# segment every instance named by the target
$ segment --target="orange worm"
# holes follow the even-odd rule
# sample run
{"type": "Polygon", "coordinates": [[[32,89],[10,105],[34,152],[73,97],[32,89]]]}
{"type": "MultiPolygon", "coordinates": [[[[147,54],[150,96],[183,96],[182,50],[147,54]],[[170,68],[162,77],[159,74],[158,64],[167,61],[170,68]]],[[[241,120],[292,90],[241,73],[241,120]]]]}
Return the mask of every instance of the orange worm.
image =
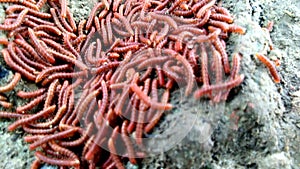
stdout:
{"type": "Polygon", "coordinates": [[[214,9],[218,12],[224,15],[229,16],[230,16],[230,15],[229,11],[225,8],[220,6],[214,6],[214,9]]]}
{"type": "Polygon", "coordinates": [[[222,14],[214,13],[216,14],[213,14],[209,17],[212,19],[220,21],[224,21],[228,23],[232,23],[233,22],[233,18],[230,16],[222,14]]]}
{"type": "MultiPolygon", "coordinates": [[[[233,56],[233,61],[231,62],[233,62],[230,76],[230,80],[234,80],[237,76],[240,70],[240,65],[241,55],[239,53],[235,53],[233,56]]],[[[226,100],[228,95],[230,91],[226,91],[228,92],[223,93],[222,98],[224,100],[226,100]]]]}
{"type": "Polygon", "coordinates": [[[0,101],[6,101],[8,99],[6,97],[0,94],[0,101]]]}
{"type": "Polygon", "coordinates": [[[224,72],[226,73],[230,73],[230,67],[228,59],[228,55],[227,55],[225,47],[223,46],[219,38],[217,38],[212,42],[217,51],[221,54],[223,64],[224,72]]]}
{"type": "Polygon", "coordinates": [[[40,160],[38,159],[37,159],[33,161],[31,165],[31,169],[39,169],[42,164],[40,160]]]}
{"type": "Polygon", "coordinates": [[[231,24],[230,26],[229,24],[228,32],[232,32],[237,33],[243,35],[246,33],[246,29],[242,27],[237,25],[231,24]]]}
{"type": "Polygon", "coordinates": [[[224,32],[227,32],[229,29],[229,24],[227,24],[227,23],[222,21],[218,21],[210,19],[208,22],[209,25],[212,26],[219,28],[224,32]]]}
{"type": "Polygon", "coordinates": [[[8,43],[9,43],[7,38],[0,38],[0,45],[8,45],[8,43]]]}
{"type": "Polygon", "coordinates": [[[0,105],[5,108],[8,109],[12,107],[13,106],[12,103],[10,103],[6,101],[0,101],[0,105]]]}
{"type": "Polygon", "coordinates": [[[15,74],[10,83],[5,86],[1,86],[0,89],[0,93],[2,93],[10,91],[14,89],[14,88],[20,80],[21,78],[21,74],[19,73],[15,73],[15,74]]]}
{"type": "Polygon", "coordinates": [[[278,73],[274,64],[275,63],[270,62],[272,61],[270,60],[265,56],[261,54],[257,53],[256,56],[269,70],[272,76],[275,83],[279,83],[280,81],[280,77],[278,73]]]}

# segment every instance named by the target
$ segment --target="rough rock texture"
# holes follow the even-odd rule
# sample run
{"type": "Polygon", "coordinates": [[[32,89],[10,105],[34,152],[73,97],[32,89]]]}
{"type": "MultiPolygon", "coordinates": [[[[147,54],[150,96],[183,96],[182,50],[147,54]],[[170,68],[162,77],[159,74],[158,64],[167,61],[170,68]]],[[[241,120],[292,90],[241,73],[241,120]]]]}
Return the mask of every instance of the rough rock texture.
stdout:
{"type": "MultiPolygon", "coordinates": [[[[242,62],[242,72],[247,77],[242,85],[231,92],[229,101],[216,105],[212,105],[203,101],[191,102],[182,101],[182,106],[177,110],[183,110],[167,114],[155,133],[164,130],[163,141],[158,144],[149,142],[149,146],[154,152],[156,144],[156,149],[162,150],[172,148],[165,152],[155,152],[154,155],[143,160],[141,168],[270,168],[300,168],[300,79],[300,6],[300,1],[290,0],[243,0],[239,1],[233,0],[222,1],[223,6],[227,7],[234,16],[235,22],[248,29],[245,36],[235,35],[231,36],[227,46],[229,55],[235,52],[239,52],[243,55],[242,62]],[[279,59],[282,64],[278,68],[282,80],[280,84],[274,84],[266,67],[253,56],[258,52],[263,52],[273,60],[279,59]],[[274,21],[274,27],[270,34],[261,28],[267,25],[268,21],[274,21]],[[264,51],[271,43],[270,38],[275,48],[271,51],[264,51]],[[170,146],[170,143],[178,143],[177,146],[170,146]],[[172,133],[176,134],[181,137],[172,137],[172,133]],[[181,123],[173,123],[178,119],[181,123]],[[191,103],[193,107],[189,108],[191,103]]],[[[0,145],[2,149],[0,153],[0,168],[28,168],[33,159],[33,153],[28,151],[28,147],[22,140],[23,132],[9,133],[5,130],[9,121],[1,120],[0,125],[0,145]]],[[[70,6],[75,18],[80,19],[86,18],[92,6],[92,1],[80,1],[70,0],[70,6]]],[[[3,63],[4,59],[0,58],[0,84],[6,83],[13,75],[3,63]]],[[[23,103],[15,97],[15,92],[6,95],[17,106],[23,103]]],[[[15,90],[35,87],[22,81],[15,90]]],[[[4,16],[3,4],[0,8],[0,21],[4,16]]],[[[128,163],[126,168],[139,168],[128,163]]],[[[0,32],[0,37],[4,36],[4,32],[0,32]]]]}

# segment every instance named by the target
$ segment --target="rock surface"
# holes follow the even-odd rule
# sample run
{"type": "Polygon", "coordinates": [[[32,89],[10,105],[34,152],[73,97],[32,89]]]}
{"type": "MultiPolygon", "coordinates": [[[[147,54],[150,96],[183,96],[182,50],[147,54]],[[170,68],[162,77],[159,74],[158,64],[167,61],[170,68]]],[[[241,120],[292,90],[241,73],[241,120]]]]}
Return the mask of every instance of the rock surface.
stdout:
{"type": "MultiPolygon", "coordinates": [[[[141,168],[237,168],[300,168],[300,79],[300,1],[290,0],[281,1],[269,0],[229,0],[221,3],[233,13],[236,23],[247,28],[247,33],[243,36],[233,34],[227,44],[227,51],[230,56],[235,52],[240,52],[243,56],[241,73],[245,74],[246,78],[241,86],[231,92],[230,97],[227,101],[216,106],[212,106],[208,103],[192,103],[198,107],[192,109],[188,109],[182,105],[184,111],[167,114],[159,128],[166,129],[173,120],[183,120],[176,126],[183,125],[179,128],[174,127],[172,132],[182,132],[186,133],[178,144],[167,151],[154,155],[143,160],[141,168]],[[272,61],[277,59],[282,63],[278,68],[282,81],[275,85],[266,67],[253,56],[258,52],[264,52],[272,61]],[[270,34],[261,28],[267,25],[268,21],[274,21],[274,27],[270,34]],[[264,51],[272,42],[274,47],[273,51],[264,51]],[[182,127],[191,123],[194,124],[192,128],[182,127]]],[[[22,138],[23,132],[8,133],[6,128],[10,121],[1,120],[0,125],[0,168],[8,169],[17,168],[29,168],[34,158],[22,138]]],[[[70,6],[76,20],[86,18],[92,6],[92,1],[80,1],[70,0],[70,6]]],[[[15,91],[25,88],[31,88],[35,86],[22,81],[14,91],[8,95],[10,101],[16,105],[21,105],[23,102],[15,97],[15,91]]],[[[0,84],[5,84],[12,74],[5,65],[0,57],[1,78],[0,84]]],[[[0,18],[4,17],[4,10],[7,4],[0,4],[0,18]]],[[[178,143],[177,137],[170,137],[169,141],[178,143]]],[[[139,168],[128,163],[126,168],[139,168]]],[[[168,142],[162,143],[158,146],[166,147],[168,142]]],[[[0,37],[5,37],[4,32],[0,32],[0,37]]],[[[54,168],[46,166],[42,168],[54,168]]]]}

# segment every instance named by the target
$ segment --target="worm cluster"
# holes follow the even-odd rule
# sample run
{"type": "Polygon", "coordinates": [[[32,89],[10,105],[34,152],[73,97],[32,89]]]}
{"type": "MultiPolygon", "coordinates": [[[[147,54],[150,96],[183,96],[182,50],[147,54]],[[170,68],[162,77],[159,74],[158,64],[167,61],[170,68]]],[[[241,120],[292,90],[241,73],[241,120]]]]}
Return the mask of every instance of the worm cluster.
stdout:
{"type": "MultiPolygon", "coordinates": [[[[240,63],[240,54],[233,54],[231,67],[226,51],[226,40],[231,33],[245,34],[245,29],[232,23],[233,19],[226,9],[216,4],[216,0],[137,0],[103,0],[95,4],[87,20],[82,20],[77,24],[74,20],[65,0],[38,0],[0,0],[0,2],[9,2],[14,3],[6,9],[6,18],[0,29],[6,31],[8,36],[14,40],[0,39],[0,44],[6,46],[1,53],[7,65],[16,72],[12,82],[6,86],[0,88],[1,93],[11,91],[20,79],[20,75],[29,81],[35,82],[39,89],[34,91],[18,91],[17,96],[24,99],[32,99],[28,103],[6,112],[0,112],[0,118],[17,118],[7,129],[12,131],[20,127],[27,133],[24,140],[30,144],[30,150],[35,150],[36,160],[32,163],[32,168],[38,168],[43,163],[57,165],[63,168],[71,167],[80,168],[124,168],[123,163],[128,160],[133,164],[138,164],[138,158],[142,158],[146,155],[143,151],[143,137],[151,132],[162,117],[164,112],[173,109],[169,97],[175,88],[184,88],[185,96],[193,96],[195,100],[205,97],[216,103],[227,98],[229,91],[240,84],[244,80],[244,75],[239,75],[240,63]],[[47,8],[46,12],[41,11],[42,6],[47,8]],[[35,107],[38,111],[32,112],[35,107]]],[[[9,108],[13,106],[1,96],[0,100],[3,107],[9,108]]]]}

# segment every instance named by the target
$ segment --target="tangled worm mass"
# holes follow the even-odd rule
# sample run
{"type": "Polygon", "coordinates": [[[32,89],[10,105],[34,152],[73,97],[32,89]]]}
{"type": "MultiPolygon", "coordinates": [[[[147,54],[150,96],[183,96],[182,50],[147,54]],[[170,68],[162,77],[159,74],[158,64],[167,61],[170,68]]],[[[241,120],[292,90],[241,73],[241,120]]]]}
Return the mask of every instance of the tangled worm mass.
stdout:
{"type": "Polygon", "coordinates": [[[66,0],[22,0],[0,0],[0,2],[10,2],[11,4],[6,10],[6,19],[0,26],[0,30],[6,31],[8,36],[12,40],[2,39],[0,43],[6,47],[0,52],[7,65],[16,72],[14,77],[8,85],[0,88],[0,93],[12,90],[21,77],[35,84],[40,88],[34,91],[17,91],[17,96],[23,99],[28,99],[28,103],[18,107],[14,107],[7,102],[5,97],[0,95],[1,105],[6,108],[12,108],[0,113],[0,117],[17,119],[7,129],[11,131],[21,128],[27,133],[23,140],[30,143],[29,150],[35,150],[36,159],[32,164],[32,168],[38,168],[44,163],[60,166],[62,168],[124,168],[124,163],[128,161],[136,166],[146,154],[143,150],[143,138],[150,134],[159,122],[165,111],[170,111],[175,106],[170,103],[170,96],[175,89],[183,88],[186,96],[191,96],[195,99],[207,98],[216,103],[227,99],[230,90],[242,83],[244,76],[239,74],[241,56],[237,52],[230,60],[226,52],[226,40],[230,33],[245,34],[245,29],[233,23],[233,18],[225,8],[217,5],[215,0],[129,0],[125,1],[117,0],[103,0],[94,4],[88,19],[75,22],[66,0]]]}

